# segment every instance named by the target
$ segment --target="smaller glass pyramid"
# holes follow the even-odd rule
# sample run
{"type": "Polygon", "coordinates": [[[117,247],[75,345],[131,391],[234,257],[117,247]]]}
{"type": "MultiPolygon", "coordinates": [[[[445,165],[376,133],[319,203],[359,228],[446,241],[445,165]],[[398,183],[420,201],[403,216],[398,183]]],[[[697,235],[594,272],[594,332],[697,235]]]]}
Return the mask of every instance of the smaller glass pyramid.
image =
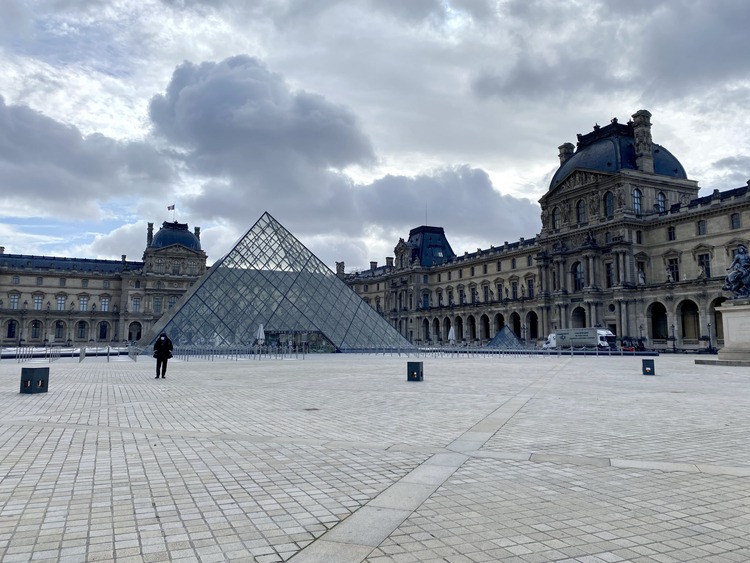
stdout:
{"type": "Polygon", "coordinates": [[[512,331],[508,325],[505,325],[486,345],[487,347],[503,349],[504,350],[518,350],[524,348],[524,344],[516,334],[512,331]]]}
{"type": "Polygon", "coordinates": [[[158,321],[145,341],[152,344],[159,332],[166,332],[176,345],[202,347],[252,346],[255,342],[259,327],[263,325],[268,344],[282,335],[285,340],[292,334],[304,341],[326,344],[319,348],[346,352],[376,350],[405,350],[414,348],[401,334],[357,295],[266,211],[225,257],[211,267],[182,298],[175,307],[158,321]]]}

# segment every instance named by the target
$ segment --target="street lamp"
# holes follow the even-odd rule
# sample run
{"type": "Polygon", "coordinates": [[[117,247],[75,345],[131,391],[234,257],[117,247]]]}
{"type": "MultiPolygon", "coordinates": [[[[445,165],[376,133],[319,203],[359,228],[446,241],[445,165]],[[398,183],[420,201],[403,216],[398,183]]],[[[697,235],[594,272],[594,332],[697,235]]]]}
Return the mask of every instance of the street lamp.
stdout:
{"type": "Polygon", "coordinates": [[[671,326],[672,335],[673,349],[673,353],[676,353],[676,347],[675,330],[675,326],[673,323],[671,326]]]}
{"type": "Polygon", "coordinates": [[[708,333],[708,352],[712,354],[712,342],[711,327],[711,323],[709,322],[707,323],[708,333]]]}

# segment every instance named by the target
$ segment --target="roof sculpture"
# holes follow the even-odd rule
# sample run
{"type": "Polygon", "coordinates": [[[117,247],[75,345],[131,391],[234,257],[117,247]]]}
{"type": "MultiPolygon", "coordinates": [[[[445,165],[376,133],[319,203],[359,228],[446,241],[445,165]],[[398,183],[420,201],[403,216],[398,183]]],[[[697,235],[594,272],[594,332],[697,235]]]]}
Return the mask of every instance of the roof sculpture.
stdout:
{"type": "Polygon", "coordinates": [[[412,349],[413,345],[356,294],[287,230],[266,211],[230,252],[208,270],[181,299],[172,311],[161,318],[142,342],[151,344],[160,332],[166,331],[176,345],[205,347],[249,346],[254,343],[258,328],[262,324],[266,333],[318,333],[338,351],[347,352],[381,349],[412,349]]]}

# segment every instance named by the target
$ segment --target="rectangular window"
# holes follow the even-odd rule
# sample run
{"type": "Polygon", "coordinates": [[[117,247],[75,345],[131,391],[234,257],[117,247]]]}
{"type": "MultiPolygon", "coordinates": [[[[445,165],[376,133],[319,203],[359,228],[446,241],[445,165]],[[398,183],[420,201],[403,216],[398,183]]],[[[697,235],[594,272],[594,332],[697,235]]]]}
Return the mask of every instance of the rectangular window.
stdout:
{"type": "Polygon", "coordinates": [[[43,284],[43,277],[37,277],[36,280],[36,285],[38,286],[42,286],[43,284]]]}
{"type": "Polygon", "coordinates": [[[169,309],[173,308],[176,304],[177,300],[177,296],[170,296],[168,299],[168,309],[169,309]]]}
{"type": "Polygon", "coordinates": [[[102,321],[99,325],[99,340],[106,340],[107,338],[107,323],[102,321]]]}
{"type": "Polygon", "coordinates": [[[518,298],[518,282],[516,281],[512,281],[511,283],[511,287],[512,299],[514,299],[514,300],[518,298]]]}
{"type": "Polygon", "coordinates": [[[511,261],[511,269],[516,269],[516,258],[512,258],[511,261]]]}
{"type": "Polygon", "coordinates": [[[162,310],[162,297],[154,297],[153,300],[153,312],[156,314],[161,314],[162,310]]]}
{"type": "Polygon", "coordinates": [[[197,275],[197,263],[194,261],[189,261],[188,264],[188,273],[191,275],[197,275]]]}
{"type": "Polygon", "coordinates": [[[180,273],[180,266],[178,262],[174,262],[173,261],[171,270],[173,275],[179,275],[180,273]]]}
{"type": "Polygon", "coordinates": [[[475,275],[475,268],[473,265],[470,269],[470,276],[474,277],[473,276],[475,275]]]}
{"type": "Polygon", "coordinates": [[[736,229],[740,228],[741,224],[740,219],[740,214],[738,213],[732,213],[730,217],[730,225],[731,229],[736,229]]]}
{"type": "Polygon", "coordinates": [[[77,339],[82,340],[86,339],[87,335],[87,325],[85,322],[81,321],[77,323],[77,339]]]}
{"type": "Polygon", "coordinates": [[[39,295],[35,295],[33,298],[33,302],[34,310],[42,310],[43,302],[43,297],[39,295]]]}
{"type": "Polygon", "coordinates": [[[55,326],[54,333],[56,341],[57,340],[61,340],[63,337],[64,323],[61,321],[56,321],[55,326]]]}
{"type": "Polygon", "coordinates": [[[606,288],[610,288],[614,286],[614,264],[610,262],[605,264],[605,278],[606,288]]]}
{"type": "Polygon", "coordinates": [[[87,279],[82,279],[82,286],[83,288],[87,288],[89,284],[89,280],[87,279]]]}
{"type": "Polygon", "coordinates": [[[364,293],[368,292],[369,287],[368,284],[365,284],[363,287],[363,291],[364,293]]]}
{"type": "Polygon", "coordinates": [[[108,289],[110,286],[110,280],[103,280],[102,285],[102,286],[104,289],[108,289]]]}
{"type": "Polygon", "coordinates": [[[64,278],[59,278],[59,286],[61,287],[65,287],[66,285],[66,279],[64,278]]]}
{"type": "Polygon", "coordinates": [[[100,299],[101,311],[103,312],[107,312],[109,311],[110,299],[109,297],[101,297],[100,299]]]}
{"type": "Polygon", "coordinates": [[[447,274],[448,274],[448,281],[451,281],[452,277],[452,272],[449,271],[447,274]]]}
{"type": "Polygon", "coordinates": [[[17,276],[12,276],[12,284],[17,285],[21,284],[20,283],[20,277],[16,275],[17,276]]]}
{"type": "Polygon", "coordinates": [[[670,226],[667,230],[667,237],[668,241],[674,241],[676,237],[675,228],[676,227],[670,226]]]}
{"type": "Polygon", "coordinates": [[[488,303],[490,301],[489,292],[489,286],[484,286],[483,289],[483,299],[485,303],[488,303]]]}
{"type": "Polygon", "coordinates": [[[132,312],[134,313],[138,313],[140,312],[141,304],[141,299],[138,297],[133,297],[132,300],[132,312]]]}
{"type": "Polygon", "coordinates": [[[677,257],[668,259],[667,271],[671,277],[671,281],[675,282],[679,281],[679,267],[677,257]]]}
{"type": "Polygon", "coordinates": [[[637,230],[636,233],[636,243],[638,244],[642,244],[642,232],[641,230],[637,230]]]}
{"type": "Polygon", "coordinates": [[[709,278],[711,277],[710,256],[708,253],[698,255],[699,273],[698,277],[700,278],[702,277],[709,278]]]}
{"type": "Polygon", "coordinates": [[[58,296],[56,299],[57,306],[57,310],[60,311],[64,311],[65,309],[65,303],[66,299],[65,296],[58,296]]]}
{"type": "Polygon", "coordinates": [[[428,284],[429,282],[429,277],[426,273],[424,276],[423,274],[423,282],[424,284],[428,284]]]}
{"type": "Polygon", "coordinates": [[[530,267],[533,265],[533,257],[530,255],[528,255],[527,258],[527,266],[530,267]]]}
{"type": "Polygon", "coordinates": [[[437,282],[441,282],[441,273],[438,273],[437,276],[437,282]]]}
{"type": "Polygon", "coordinates": [[[459,269],[458,272],[458,278],[461,279],[463,278],[463,269],[459,269]]]}
{"type": "Polygon", "coordinates": [[[487,274],[488,272],[488,268],[487,264],[483,264],[483,274],[487,274]]]}
{"type": "Polygon", "coordinates": [[[706,235],[707,233],[706,221],[704,220],[699,220],[697,223],[696,228],[696,232],[698,236],[706,235]]]}
{"type": "Polygon", "coordinates": [[[17,294],[11,294],[10,297],[10,308],[14,310],[18,309],[20,296],[17,294]]]}
{"type": "Polygon", "coordinates": [[[497,272],[501,272],[502,270],[502,261],[498,259],[496,269],[497,267],[497,272]]]}
{"type": "Polygon", "coordinates": [[[86,311],[88,306],[88,297],[84,296],[80,296],[82,297],[79,297],[79,311],[86,311]]]}
{"type": "Polygon", "coordinates": [[[533,278],[528,280],[527,284],[528,288],[528,296],[529,300],[534,298],[534,293],[535,289],[534,284],[534,280],[533,278]]]}

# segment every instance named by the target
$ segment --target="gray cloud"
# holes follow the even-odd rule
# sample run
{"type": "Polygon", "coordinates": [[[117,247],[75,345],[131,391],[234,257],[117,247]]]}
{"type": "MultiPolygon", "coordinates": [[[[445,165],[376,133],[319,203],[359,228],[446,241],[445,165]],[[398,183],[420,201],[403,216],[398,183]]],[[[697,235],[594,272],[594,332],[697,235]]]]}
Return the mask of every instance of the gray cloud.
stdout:
{"type": "Polygon", "coordinates": [[[368,184],[355,184],[341,169],[350,164],[367,165],[375,159],[371,146],[349,110],[312,93],[293,91],[280,75],[271,72],[256,59],[239,55],[218,63],[183,64],[175,71],[165,93],[152,98],[150,112],[156,136],[184,149],[183,159],[192,171],[214,178],[205,182],[201,193],[182,199],[193,215],[204,220],[229,220],[240,230],[265,211],[286,221],[296,234],[312,236],[323,232],[343,238],[361,237],[374,225],[402,235],[428,218],[441,224],[450,222],[465,233],[485,237],[489,226],[500,237],[513,238],[513,230],[521,231],[538,216],[538,207],[527,200],[499,195],[484,171],[464,166],[448,167],[413,177],[389,176],[368,184]],[[462,209],[461,217],[455,217],[455,209],[462,209]]]}
{"type": "Polygon", "coordinates": [[[43,216],[60,215],[70,218],[81,218],[99,214],[98,204],[125,194],[141,195],[166,190],[173,178],[168,163],[150,146],[140,143],[125,143],[112,140],[100,134],[85,136],[74,126],[62,124],[25,106],[7,105],[0,95],[0,183],[4,188],[0,194],[0,203],[43,216]]]}
{"type": "Polygon", "coordinates": [[[326,101],[323,97],[302,91],[293,92],[278,74],[271,73],[256,59],[246,56],[235,56],[219,63],[183,64],[176,69],[165,94],[156,96],[151,100],[150,114],[155,134],[190,151],[189,164],[199,172],[235,174],[244,173],[258,166],[264,167],[278,159],[303,161],[314,167],[342,168],[352,164],[367,164],[373,160],[373,152],[368,139],[360,130],[353,114],[344,108],[326,101]]]}

